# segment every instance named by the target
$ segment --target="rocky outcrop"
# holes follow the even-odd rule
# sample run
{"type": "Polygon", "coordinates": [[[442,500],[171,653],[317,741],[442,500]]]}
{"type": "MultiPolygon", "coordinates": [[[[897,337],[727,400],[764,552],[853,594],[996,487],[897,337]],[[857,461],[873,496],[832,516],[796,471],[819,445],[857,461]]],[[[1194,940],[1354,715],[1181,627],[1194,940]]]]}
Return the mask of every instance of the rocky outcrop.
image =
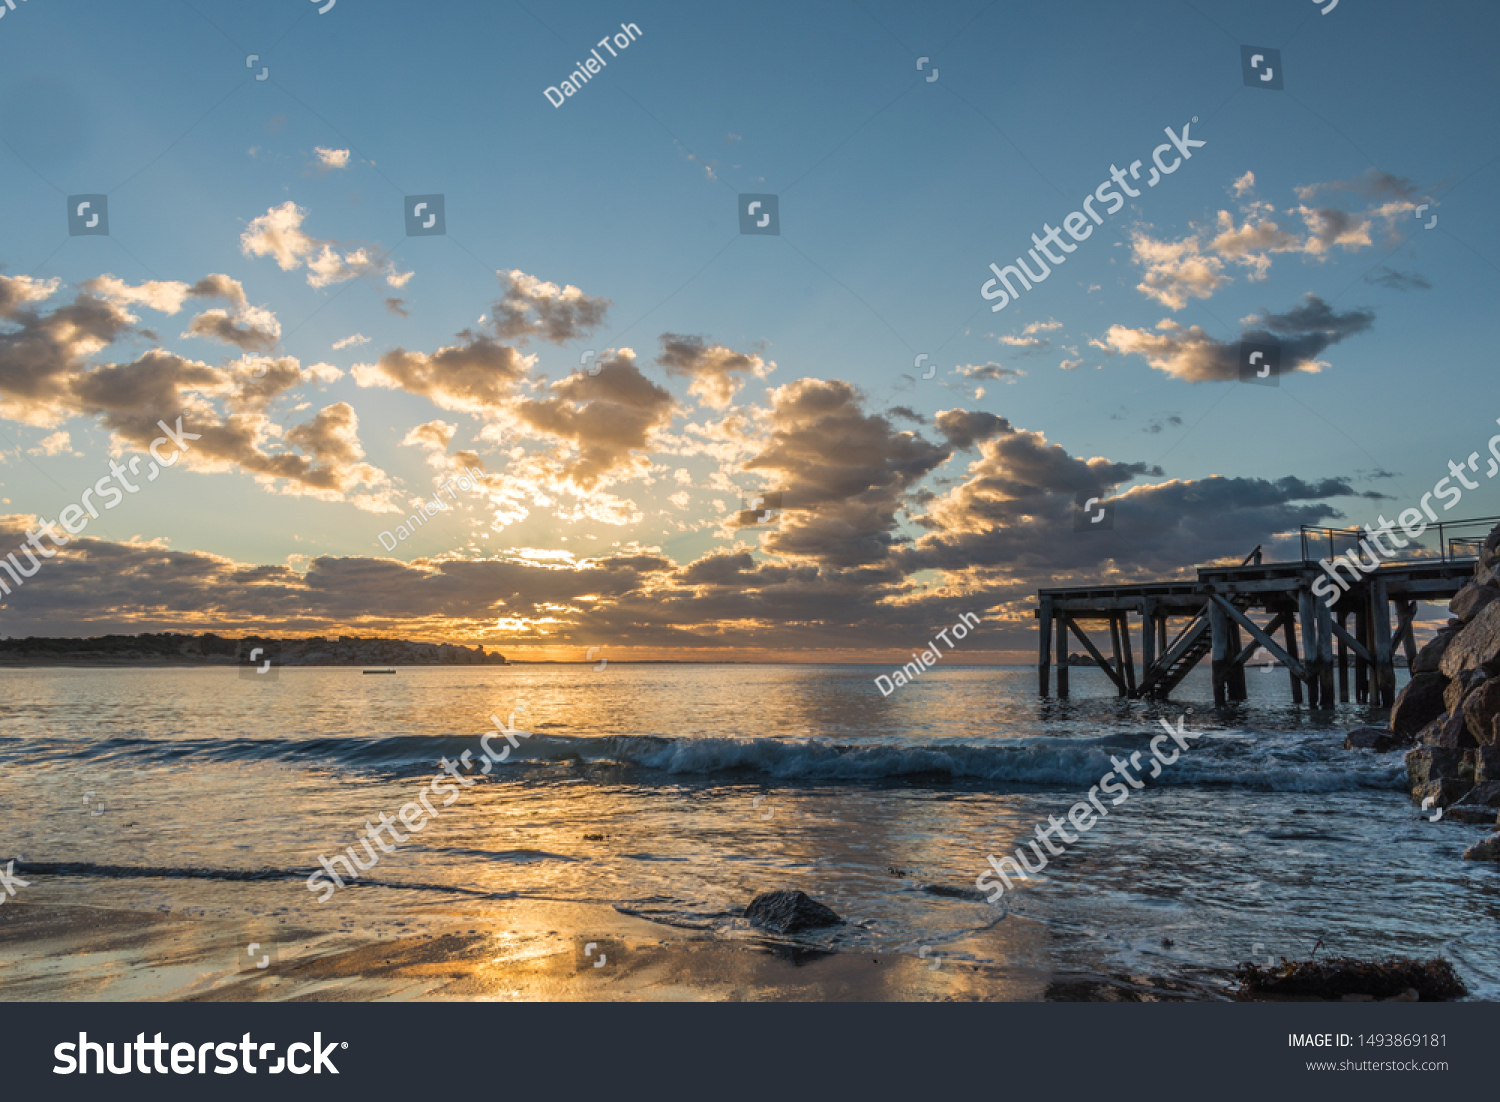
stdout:
{"type": "MultiPolygon", "coordinates": [[[[1405,758],[1413,799],[1445,810],[1442,818],[1453,822],[1494,825],[1500,818],[1500,664],[1500,529],[1498,525],[1487,537],[1473,578],[1449,603],[1454,617],[1418,654],[1412,665],[1412,677],[1391,711],[1391,736],[1399,740],[1414,730],[1418,744],[1405,758]]],[[[1500,861],[1500,830],[1464,852],[1467,860],[1500,861]]]]}
{"type": "Polygon", "coordinates": [[[1484,669],[1488,674],[1500,673],[1500,603],[1490,602],[1470,621],[1459,630],[1445,651],[1440,666],[1441,674],[1451,680],[1476,669],[1484,669]]]}
{"type": "Polygon", "coordinates": [[[1347,749],[1366,749],[1381,753],[1390,751],[1398,747],[1398,740],[1387,729],[1375,727],[1362,727],[1348,733],[1342,748],[1347,749]]]}
{"type": "Polygon", "coordinates": [[[747,919],[754,924],[781,934],[790,934],[812,929],[843,924],[844,920],[833,910],[813,900],[802,891],[785,889],[760,894],[753,899],[745,913],[747,919]]]}
{"type": "Polygon", "coordinates": [[[1390,719],[1390,730],[1401,741],[1411,741],[1424,727],[1449,710],[1443,698],[1450,680],[1441,673],[1415,674],[1395,700],[1390,719]]]}

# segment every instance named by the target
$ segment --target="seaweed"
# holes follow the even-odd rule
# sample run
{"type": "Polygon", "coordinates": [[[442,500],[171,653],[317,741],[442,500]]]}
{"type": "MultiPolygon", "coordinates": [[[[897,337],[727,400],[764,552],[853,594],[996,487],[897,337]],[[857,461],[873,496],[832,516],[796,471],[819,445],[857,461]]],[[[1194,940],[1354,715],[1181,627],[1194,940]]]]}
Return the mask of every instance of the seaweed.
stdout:
{"type": "Polygon", "coordinates": [[[1364,961],[1349,957],[1337,957],[1316,961],[1310,958],[1305,961],[1289,961],[1284,957],[1279,965],[1261,967],[1249,962],[1240,964],[1234,972],[1240,983],[1239,997],[1306,997],[1334,1000],[1350,996],[1362,996],[1378,999],[1399,998],[1415,991],[1420,1001],[1447,1001],[1467,995],[1468,990],[1449,962],[1441,959],[1421,961],[1393,957],[1383,961],[1364,961]]]}

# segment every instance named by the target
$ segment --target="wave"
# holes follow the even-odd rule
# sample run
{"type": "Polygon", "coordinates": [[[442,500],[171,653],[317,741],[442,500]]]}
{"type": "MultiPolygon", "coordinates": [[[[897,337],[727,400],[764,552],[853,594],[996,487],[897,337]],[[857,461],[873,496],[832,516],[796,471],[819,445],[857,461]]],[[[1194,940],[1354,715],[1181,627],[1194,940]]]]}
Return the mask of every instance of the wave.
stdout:
{"type": "MultiPolygon", "coordinates": [[[[858,744],[774,738],[672,738],[640,735],[590,738],[552,734],[528,737],[491,771],[491,779],[586,779],[600,768],[629,769],[640,784],[664,777],[761,778],[787,782],[970,782],[1079,788],[1096,783],[1136,751],[1149,766],[1150,732],[1116,732],[1093,738],[1029,737],[958,743],[877,742],[858,744]]],[[[480,761],[478,736],[397,736],[385,738],[253,739],[244,738],[167,740],[119,737],[96,741],[2,740],[0,759],[70,756],[96,765],[154,760],[185,764],[194,761],[260,763],[405,772],[436,771],[444,759],[458,764],[468,751],[472,767],[480,761]]],[[[1323,792],[1404,787],[1406,772],[1400,754],[1377,755],[1344,751],[1337,732],[1263,733],[1217,733],[1203,735],[1155,778],[1147,778],[1147,786],[1229,786],[1278,791],[1323,792]]]]}

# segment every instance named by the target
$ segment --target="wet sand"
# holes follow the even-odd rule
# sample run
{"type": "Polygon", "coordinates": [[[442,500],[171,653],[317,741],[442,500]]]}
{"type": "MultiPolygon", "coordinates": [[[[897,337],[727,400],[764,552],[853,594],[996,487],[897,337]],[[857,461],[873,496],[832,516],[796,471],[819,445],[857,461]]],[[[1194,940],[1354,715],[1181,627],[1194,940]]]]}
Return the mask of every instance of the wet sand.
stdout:
{"type": "Polygon", "coordinates": [[[951,944],[897,953],[826,952],[752,931],[728,938],[668,927],[598,905],[519,900],[505,906],[503,920],[376,940],[351,933],[82,906],[37,905],[13,900],[0,911],[0,999],[8,1001],[588,1001],[1147,1001],[1223,999],[1222,991],[1144,976],[1061,974],[1026,963],[1043,957],[1053,930],[1015,916],[951,944]]]}

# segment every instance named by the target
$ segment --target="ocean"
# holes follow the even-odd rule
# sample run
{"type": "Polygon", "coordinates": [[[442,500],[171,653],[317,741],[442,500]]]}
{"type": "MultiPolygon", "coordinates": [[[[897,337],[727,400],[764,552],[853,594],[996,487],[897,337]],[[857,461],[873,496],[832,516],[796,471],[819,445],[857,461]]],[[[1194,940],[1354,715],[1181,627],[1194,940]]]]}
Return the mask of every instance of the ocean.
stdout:
{"type": "Polygon", "coordinates": [[[400,669],[388,677],[346,668],[286,668],[265,679],[230,668],[0,669],[0,860],[29,870],[26,901],[295,925],[374,938],[486,925],[514,898],[597,904],[708,938],[756,938],[741,911],[759,891],[799,887],[850,921],[800,938],[808,948],[978,962],[973,934],[1019,918],[1039,925],[1023,960],[983,962],[1082,975],[1159,977],[1212,999],[1230,991],[1234,964],[1286,955],[1448,956],[1477,997],[1500,996],[1500,881],[1493,867],[1460,859],[1487,828],[1430,820],[1408,799],[1402,755],[1343,751],[1343,733],[1379,716],[1354,704],[1316,715],[1289,703],[1285,673],[1249,671],[1249,701],[1215,711],[1205,669],[1192,673],[1169,704],[1119,700],[1099,670],[1073,668],[1071,700],[1038,699],[1034,668],[942,665],[884,698],[873,681],[885,666],[608,664],[400,669]],[[1201,734],[1175,761],[993,906],[975,879],[1083,797],[1113,765],[1162,734],[1159,718],[1201,734]],[[492,714],[529,734],[491,772],[451,786],[457,797],[338,892],[309,891],[307,877],[425,789],[441,758],[477,757],[492,714]]]}

